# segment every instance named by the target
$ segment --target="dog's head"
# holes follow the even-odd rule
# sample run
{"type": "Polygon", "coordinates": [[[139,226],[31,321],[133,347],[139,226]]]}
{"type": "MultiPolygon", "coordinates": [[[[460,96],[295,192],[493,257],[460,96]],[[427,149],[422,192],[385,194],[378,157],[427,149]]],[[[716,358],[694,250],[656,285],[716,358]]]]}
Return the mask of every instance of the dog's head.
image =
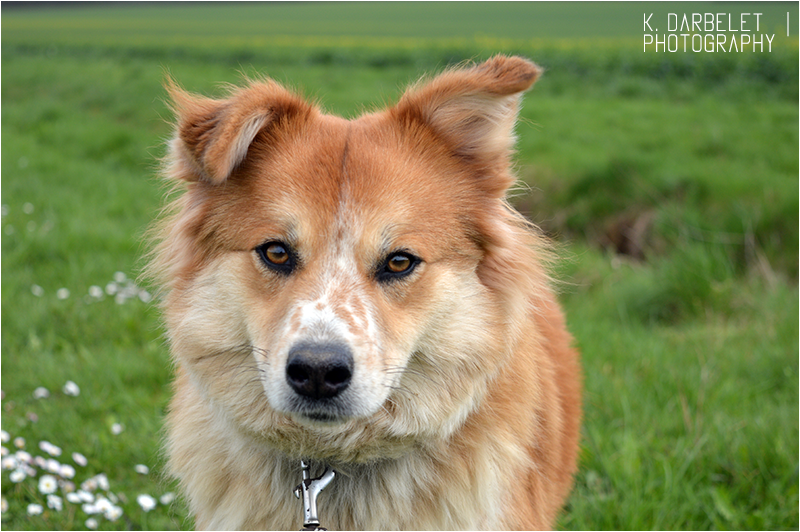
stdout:
{"type": "Polygon", "coordinates": [[[350,121],[329,115],[271,80],[252,82],[221,100],[197,97],[170,86],[178,123],[167,160],[167,173],[185,187],[165,225],[155,261],[166,288],[164,307],[169,334],[178,365],[206,400],[239,427],[295,455],[362,459],[389,453],[424,435],[452,432],[481,399],[487,384],[507,357],[532,296],[545,282],[534,253],[535,240],[505,203],[505,192],[514,181],[509,168],[519,96],[535,82],[540,70],[526,59],[500,56],[478,65],[449,71],[409,89],[395,107],[350,121]]]}

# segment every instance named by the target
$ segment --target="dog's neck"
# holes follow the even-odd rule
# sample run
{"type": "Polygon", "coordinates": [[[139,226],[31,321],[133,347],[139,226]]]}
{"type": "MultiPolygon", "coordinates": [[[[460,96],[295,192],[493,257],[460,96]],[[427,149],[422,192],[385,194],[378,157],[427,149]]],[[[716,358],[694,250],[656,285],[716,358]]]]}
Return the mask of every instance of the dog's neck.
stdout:
{"type": "MultiPolygon", "coordinates": [[[[336,478],[317,498],[320,525],[332,530],[397,528],[402,529],[467,529],[500,528],[503,499],[497,474],[502,457],[488,449],[478,455],[466,456],[454,462],[445,462],[445,454],[426,449],[400,457],[368,463],[336,463],[336,478]]],[[[198,492],[190,496],[197,519],[196,527],[203,529],[300,529],[304,522],[303,506],[292,492],[301,478],[300,461],[276,451],[254,450],[249,461],[231,461],[222,446],[213,446],[223,453],[213,461],[226,465],[226,470],[214,472],[198,467],[195,474],[212,477],[194,486],[226,485],[204,493],[198,492]],[[253,511],[243,511],[237,508],[246,502],[253,511]],[[241,516],[248,516],[248,521],[240,523],[241,516]]],[[[313,467],[313,475],[318,475],[325,467],[317,462],[313,467]]]]}
{"type": "MultiPolygon", "coordinates": [[[[326,458],[312,462],[310,475],[319,475],[326,465],[336,470],[336,479],[318,498],[320,521],[328,529],[466,529],[503,528],[502,519],[507,497],[502,488],[504,481],[526,462],[524,449],[505,445],[481,430],[469,438],[419,439],[402,448],[392,446],[394,457],[354,461],[326,458]]],[[[299,529],[303,522],[303,507],[292,492],[302,478],[300,456],[276,449],[259,435],[244,432],[234,426],[227,417],[215,415],[214,408],[198,396],[186,398],[199,417],[207,421],[202,439],[197,437],[197,427],[186,417],[172,417],[173,444],[189,446],[172,456],[170,468],[180,473],[198,529],[299,529]]]]}

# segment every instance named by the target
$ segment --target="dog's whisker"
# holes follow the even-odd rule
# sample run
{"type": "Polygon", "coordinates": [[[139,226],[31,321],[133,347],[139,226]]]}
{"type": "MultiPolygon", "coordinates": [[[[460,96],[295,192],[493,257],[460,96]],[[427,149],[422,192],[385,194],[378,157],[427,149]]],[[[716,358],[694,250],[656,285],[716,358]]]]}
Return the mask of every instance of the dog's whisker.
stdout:
{"type": "Polygon", "coordinates": [[[251,346],[245,345],[240,345],[229,348],[216,351],[202,355],[196,358],[194,362],[206,361],[211,359],[215,359],[222,356],[228,356],[233,357],[239,355],[244,355],[251,350],[251,346]]]}
{"type": "Polygon", "coordinates": [[[248,385],[257,384],[263,384],[263,382],[261,378],[259,376],[258,378],[254,378],[249,380],[249,381],[244,382],[243,385],[250,386],[248,385]]]}
{"type": "Polygon", "coordinates": [[[387,418],[391,418],[392,416],[388,409],[386,408],[385,404],[382,404],[380,408],[385,414],[387,418]]]}
{"type": "Polygon", "coordinates": [[[387,374],[395,374],[406,375],[406,374],[415,376],[420,377],[431,382],[435,382],[435,380],[428,374],[418,369],[405,366],[388,366],[382,369],[387,374]]]}
{"type": "Polygon", "coordinates": [[[259,347],[254,345],[250,345],[249,347],[253,353],[259,355],[265,364],[270,364],[270,351],[264,348],[259,347]]]}
{"type": "Polygon", "coordinates": [[[415,397],[419,397],[419,394],[412,391],[404,386],[390,385],[386,385],[386,387],[394,392],[398,392],[404,394],[415,397]]]}

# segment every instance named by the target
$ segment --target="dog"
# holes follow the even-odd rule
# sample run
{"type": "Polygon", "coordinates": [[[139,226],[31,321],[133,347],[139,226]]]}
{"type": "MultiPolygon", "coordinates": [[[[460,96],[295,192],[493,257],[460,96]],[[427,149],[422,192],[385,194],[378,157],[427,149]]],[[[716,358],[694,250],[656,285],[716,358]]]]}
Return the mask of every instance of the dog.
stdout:
{"type": "Polygon", "coordinates": [[[175,367],[174,392],[166,418],[167,469],[178,481],[198,529],[297,529],[304,525],[301,477],[328,470],[329,483],[316,502],[319,522],[331,529],[551,529],[574,481],[579,443],[582,392],[579,360],[548,274],[553,245],[507,203],[507,192],[515,180],[511,167],[520,96],[539,78],[541,68],[525,58],[499,55],[479,64],[463,64],[411,85],[394,106],[349,120],[331,115],[271,79],[248,80],[217,99],[190,94],[169,79],[166,84],[176,118],[162,173],[179,190],[160,218],[151,267],[160,287],[164,321],[175,367]]]}

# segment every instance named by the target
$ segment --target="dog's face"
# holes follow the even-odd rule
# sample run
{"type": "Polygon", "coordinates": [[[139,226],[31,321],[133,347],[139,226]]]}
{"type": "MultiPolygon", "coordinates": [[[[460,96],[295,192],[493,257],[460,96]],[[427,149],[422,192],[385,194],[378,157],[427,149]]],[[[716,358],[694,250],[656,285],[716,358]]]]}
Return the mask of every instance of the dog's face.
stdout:
{"type": "Polygon", "coordinates": [[[470,69],[453,70],[407,92],[395,107],[350,121],[325,114],[271,81],[253,83],[222,100],[199,99],[172,87],[178,118],[177,134],[171,146],[169,173],[187,183],[157,254],[169,288],[164,309],[176,360],[207,400],[241,429],[265,438],[293,455],[367,458],[422,434],[452,431],[463,421],[504,359],[514,316],[513,260],[505,245],[516,238],[503,197],[512,180],[507,170],[519,95],[534,82],[539,70],[524,59],[499,57],[470,69]]]}

